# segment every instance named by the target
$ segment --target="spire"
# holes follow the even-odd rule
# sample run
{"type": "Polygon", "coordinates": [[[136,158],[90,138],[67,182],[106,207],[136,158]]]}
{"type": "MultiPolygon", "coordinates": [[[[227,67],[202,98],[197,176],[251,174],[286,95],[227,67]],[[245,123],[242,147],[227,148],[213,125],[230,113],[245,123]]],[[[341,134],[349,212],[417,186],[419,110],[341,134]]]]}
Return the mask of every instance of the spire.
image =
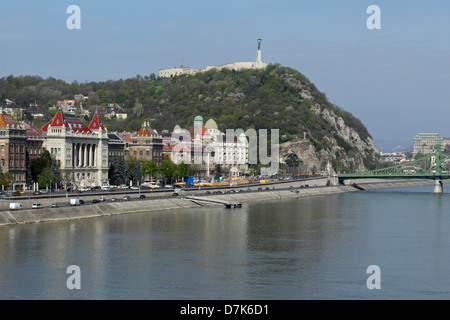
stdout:
{"type": "Polygon", "coordinates": [[[256,68],[260,68],[262,67],[261,52],[261,48],[260,50],[262,39],[258,39],[257,41],[258,45],[257,56],[256,62],[255,64],[256,68]]]}

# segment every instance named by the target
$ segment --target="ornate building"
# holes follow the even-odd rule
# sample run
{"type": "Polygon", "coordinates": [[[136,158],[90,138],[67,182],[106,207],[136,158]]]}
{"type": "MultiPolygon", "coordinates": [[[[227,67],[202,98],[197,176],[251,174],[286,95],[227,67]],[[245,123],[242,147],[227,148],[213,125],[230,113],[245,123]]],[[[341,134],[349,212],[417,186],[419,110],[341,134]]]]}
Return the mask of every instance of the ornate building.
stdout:
{"type": "Polygon", "coordinates": [[[108,135],[107,131],[102,124],[98,114],[95,114],[89,126],[85,125],[79,118],[72,114],[64,114],[60,109],[54,117],[42,129],[43,145],[51,154],[55,156],[60,166],[61,170],[69,170],[72,174],[73,183],[76,187],[89,186],[96,186],[108,184],[108,135]]]}
{"type": "Polygon", "coordinates": [[[10,171],[14,176],[13,188],[24,187],[26,180],[26,150],[27,142],[26,129],[18,124],[12,117],[12,116],[6,113],[0,107],[0,165],[3,173],[10,171]]]}
{"type": "Polygon", "coordinates": [[[128,147],[126,147],[129,155],[134,157],[138,160],[154,160],[158,166],[162,163],[163,145],[163,139],[161,135],[160,135],[150,127],[149,123],[144,122],[142,126],[139,131],[130,137],[129,136],[129,141],[126,141],[128,147]]]}

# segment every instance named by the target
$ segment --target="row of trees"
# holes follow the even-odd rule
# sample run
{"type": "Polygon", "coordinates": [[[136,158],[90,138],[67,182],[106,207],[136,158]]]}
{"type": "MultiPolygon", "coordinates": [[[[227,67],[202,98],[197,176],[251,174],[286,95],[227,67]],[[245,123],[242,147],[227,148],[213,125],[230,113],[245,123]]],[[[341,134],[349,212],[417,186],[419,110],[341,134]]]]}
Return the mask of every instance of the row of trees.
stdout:
{"type": "Polygon", "coordinates": [[[131,182],[136,185],[146,180],[152,181],[155,179],[167,182],[177,181],[190,174],[191,170],[191,166],[183,162],[177,165],[169,159],[165,158],[158,167],[154,160],[141,161],[129,155],[125,160],[121,158],[114,158],[112,161],[109,172],[110,185],[118,185],[125,184],[127,185],[131,182]]]}

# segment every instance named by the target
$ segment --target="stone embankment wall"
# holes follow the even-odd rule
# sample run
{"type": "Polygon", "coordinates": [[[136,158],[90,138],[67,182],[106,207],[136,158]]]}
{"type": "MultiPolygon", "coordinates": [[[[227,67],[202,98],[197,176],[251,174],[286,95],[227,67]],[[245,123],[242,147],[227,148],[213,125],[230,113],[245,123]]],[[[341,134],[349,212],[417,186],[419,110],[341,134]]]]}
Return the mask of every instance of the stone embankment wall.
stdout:
{"type": "MultiPolygon", "coordinates": [[[[24,209],[15,211],[7,211],[10,201],[2,201],[0,208],[0,226],[5,225],[54,221],[59,221],[106,216],[130,213],[141,213],[164,210],[174,210],[184,208],[193,208],[203,206],[183,198],[187,195],[205,195],[205,190],[188,192],[180,192],[180,198],[152,199],[148,196],[145,200],[117,202],[109,202],[77,206],[50,208],[51,203],[64,201],[69,202],[67,198],[53,199],[44,199],[40,201],[25,198],[20,201],[24,209]],[[44,209],[31,209],[31,203],[40,202],[44,205],[44,209]]],[[[335,194],[347,192],[356,192],[362,189],[368,190],[434,184],[430,181],[416,180],[380,181],[358,181],[359,189],[350,185],[342,186],[323,186],[322,181],[320,183],[309,181],[310,188],[299,188],[307,182],[295,182],[251,187],[254,191],[258,187],[262,187],[264,191],[248,192],[241,192],[217,195],[209,195],[218,199],[238,201],[243,203],[257,201],[286,199],[335,194]],[[288,188],[292,185],[292,189],[278,190],[282,188],[288,188]],[[271,189],[266,192],[265,188],[271,189]]],[[[242,189],[247,190],[248,186],[242,189]]],[[[95,198],[95,196],[85,198],[95,198]]]]}

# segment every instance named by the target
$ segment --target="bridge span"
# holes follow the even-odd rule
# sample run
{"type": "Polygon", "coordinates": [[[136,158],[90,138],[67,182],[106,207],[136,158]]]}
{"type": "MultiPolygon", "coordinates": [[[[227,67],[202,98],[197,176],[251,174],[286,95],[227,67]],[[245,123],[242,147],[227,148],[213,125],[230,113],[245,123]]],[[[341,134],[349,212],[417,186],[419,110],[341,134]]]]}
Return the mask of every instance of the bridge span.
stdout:
{"type": "Polygon", "coordinates": [[[352,173],[338,173],[338,179],[340,184],[344,184],[344,180],[367,179],[371,178],[390,179],[419,179],[434,180],[434,193],[443,193],[443,181],[450,180],[450,155],[443,155],[441,145],[442,144],[438,143],[435,152],[421,158],[394,166],[377,169],[368,171],[352,173]]]}

